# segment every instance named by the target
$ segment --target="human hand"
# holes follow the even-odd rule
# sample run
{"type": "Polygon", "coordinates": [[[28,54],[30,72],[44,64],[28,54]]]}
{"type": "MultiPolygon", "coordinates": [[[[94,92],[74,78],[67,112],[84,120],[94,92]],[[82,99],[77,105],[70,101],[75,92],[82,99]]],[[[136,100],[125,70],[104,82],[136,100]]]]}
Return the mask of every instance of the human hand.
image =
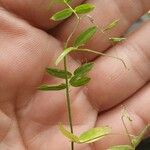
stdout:
{"type": "MultiPolygon", "coordinates": [[[[59,122],[67,123],[65,104],[65,99],[64,92],[42,92],[37,90],[38,86],[45,82],[55,83],[56,80],[44,74],[46,66],[54,66],[55,61],[62,49],[62,41],[66,39],[72,28],[75,20],[73,17],[62,23],[57,26],[54,22],[50,21],[49,17],[61,7],[53,6],[50,11],[47,9],[48,1],[33,0],[25,1],[17,1],[1,0],[0,3],[1,7],[0,12],[0,78],[1,82],[0,87],[0,111],[0,141],[1,139],[0,149],[5,150],[46,150],[50,149],[55,150],[64,150],[69,149],[70,144],[59,131],[57,126],[59,122]],[[46,29],[51,29],[51,34],[46,33],[46,29]]],[[[135,32],[129,35],[126,41],[110,49],[108,41],[104,39],[103,35],[97,35],[87,46],[92,49],[100,51],[107,50],[107,54],[116,55],[122,58],[126,63],[129,69],[127,71],[120,62],[111,58],[105,57],[96,57],[92,55],[75,55],[71,57],[69,66],[71,70],[75,68],[79,65],[79,61],[88,60],[94,59],[95,65],[90,75],[92,79],[87,87],[71,90],[74,123],[75,133],[78,134],[88,129],[96,126],[109,125],[116,135],[110,136],[103,140],[92,145],[76,145],[76,150],[102,150],[107,149],[110,145],[123,144],[128,142],[127,136],[123,135],[125,132],[121,121],[122,109],[121,104],[126,106],[133,120],[128,126],[132,134],[137,134],[144,126],[150,122],[149,110],[150,84],[149,86],[150,73],[149,69],[150,63],[150,22],[148,22],[135,32]]],[[[108,23],[113,19],[120,19],[120,25],[110,33],[113,36],[121,36],[135,20],[141,16],[150,9],[150,1],[146,0],[136,1],[138,0],[128,1],[119,0],[113,1],[104,1],[90,0],[97,7],[91,15],[99,25],[104,25],[108,23]]],[[[81,22],[81,29],[77,30],[76,36],[84,28],[89,25],[86,19],[81,22]]],[[[83,1],[77,0],[74,2],[80,4],[83,1]]]]}

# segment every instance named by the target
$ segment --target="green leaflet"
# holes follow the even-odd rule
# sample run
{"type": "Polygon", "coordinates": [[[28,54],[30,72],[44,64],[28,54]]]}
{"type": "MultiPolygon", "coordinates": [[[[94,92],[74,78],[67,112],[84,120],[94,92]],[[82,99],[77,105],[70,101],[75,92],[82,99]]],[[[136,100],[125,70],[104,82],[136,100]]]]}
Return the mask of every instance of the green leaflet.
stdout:
{"type": "Polygon", "coordinates": [[[66,84],[62,83],[63,84],[53,85],[49,85],[45,84],[40,86],[39,88],[38,86],[38,90],[47,91],[57,91],[62,90],[66,88],[66,84]]]}
{"type": "Polygon", "coordinates": [[[78,6],[74,9],[77,14],[83,14],[91,12],[95,7],[94,5],[90,4],[82,4],[78,6]]]}
{"type": "Polygon", "coordinates": [[[66,48],[57,59],[55,63],[57,66],[66,56],[66,55],[70,53],[72,51],[77,49],[73,47],[68,47],[70,48],[66,48]]]}
{"type": "Polygon", "coordinates": [[[78,76],[82,75],[83,76],[87,74],[93,67],[94,63],[89,62],[91,63],[86,63],[77,68],[74,72],[74,75],[78,75],[78,76]]]}
{"type": "Polygon", "coordinates": [[[126,38],[113,37],[109,38],[109,40],[115,43],[121,42],[125,40],[126,38]]]}
{"type": "Polygon", "coordinates": [[[129,145],[116,145],[118,146],[113,146],[108,149],[109,150],[136,150],[129,145]]]}
{"type": "Polygon", "coordinates": [[[90,27],[85,31],[84,31],[78,36],[74,42],[74,47],[79,47],[84,45],[85,44],[93,37],[97,30],[97,28],[95,25],[94,27],[90,27]]]}
{"type": "MultiPolygon", "coordinates": [[[[56,77],[64,79],[66,78],[66,74],[65,70],[62,70],[54,68],[46,68],[48,74],[49,74],[56,77]]],[[[70,78],[71,78],[72,74],[71,73],[67,71],[67,77],[70,78]]]]}
{"type": "Polygon", "coordinates": [[[64,128],[63,125],[61,125],[60,123],[59,128],[63,135],[73,142],[80,144],[85,143],[92,143],[99,140],[103,138],[110,133],[111,129],[108,127],[101,127],[93,128],[81,134],[79,137],[73,134],[69,131],[64,128]]]}
{"type": "Polygon", "coordinates": [[[86,76],[88,72],[92,69],[93,65],[93,63],[86,63],[84,64],[79,67],[74,71],[74,76],[70,79],[69,83],[71,83],[69,84],[75,87],[83,86],[83,85],[87,84],[90,80],[90,78],[86,76]]]}
{"type": "Polygon", "coordinates": [[[75,135],[70,132],[64,128],[62,124],[60,124],[59,127],[60,130],[63,135],[69,139],[74,142],[79,143],[79,138],[75,135]]]}
{"type": "Polygon", "coordinates": [[[96,127],[98,128],[93,128],[81,134],[79,138],[81,144],[82,143],[92,143],[101,139],[108,135],[111,131],[111,128],[107,127],[96,127]]]}
{"type": "Polygon", "coordinates": [[[116,27],[118,25],[119,21],[118,19],[116,20],[114,20],[110,23],[104,27],[103,31],[111,30],[111,29],[116,27]]]}
{"type": "Polygon", "coordinates": [[[54,14],[51,18],[52,20],[56,21],[60,21],[66,19],[72,15],[73,13],[73,11],[69,8],[67,8],[54,14]]]}
{"type": "Polygon", "coordinates": [[[76,75],[72,77],[69,82],[70,84],[71,85],[75,87],[83,86],[83,85],[87,84],[90,80],[90,78],[85,76],[76,76],[76,75]]]}

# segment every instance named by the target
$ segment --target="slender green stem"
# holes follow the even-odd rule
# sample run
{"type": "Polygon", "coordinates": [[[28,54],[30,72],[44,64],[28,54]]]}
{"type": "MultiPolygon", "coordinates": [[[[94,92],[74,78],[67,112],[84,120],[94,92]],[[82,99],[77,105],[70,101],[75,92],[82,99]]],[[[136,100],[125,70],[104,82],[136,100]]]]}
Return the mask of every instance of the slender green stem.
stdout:
{"type": "MultiPolygon", "coordinates": [[[[67,71],[68,70],[67,67],[67,59],[65,56],[64,61],[64,69],[66,73],[66,79],[65,77],[66,85],[66,94],[67,104],[68,118],[70,129],[71,133],[73,133],[73,126],[72,117],[71,102],[69,92],[69,84],[68,80],[67,71]]],[[[74,150],[74,144],[75,143],[71,142],[71,150],[74,150]]]]}
{"type": "Polygon", "coordinates": [[[66,44],[67,46],[69,43],[69,42],[74,34],[76,30],[80,23],[80,17],[77,21],[75,26],[72,32],[67,39],[66,44]]]}
{"type": "Polygon", "coordinates": [[[120,58],[114,56],[108,55],[104,53],[96,51],[89,49],[77,49],[76,51],[88,52],[96,54],[103,56],[105,56],[109,57],[114,58],[122,62],[125,68],[127,68],[126,63],[120,58]]]}
{"type": "Polygon", "coordinates": [[[69,43],[69,42],[74,34],[80,23],[81,17],[80,19],[80,15],[79,17],[78,15],[70,5],[66,2],[64,3],[72,10],[75,15],[77,19],[77,21],[72,31],[67,39],[65,46],[65,48],[67,48],[69,43]]]}
{"type": "Polygon", "coordinates": [[[122,115],[121,119],[124,127],[127,135],[129,139],[131,146],[134,147],[133,142],[132,144],[132,139],[129,132],[124,119],[125,118],[127,117],[124,115],[122,115]]]}
{"type": "MultiPolygon", "coordinates": [[[[66,73],[66,79],[65,77],[66,85],[66,95],[67,103],[68,119],[71,133],[74,133],[73,128],[72,113],[71,105],[71,101],[69,91],[69,83],[67,73],[68,70],[67,65],[67,55],[64,59],[64,69],[66,73]]],[[[72,32],[70,33],[69,37],[68,37],[64,47],[65,50],[67,48],[70,41],[75,32],[78,27],[80,23],[80,18],[76,13],[72,7],[66,2],[65,3],[74,13],[77,18],[77,23],[75,25],[75,27],[74,27],[72,32]]],[[[71,150],[74,150],[74,142],[71,142],[71,150]]]]}
{"type": "Polygon", "coordinates": [[[65,3],[73,12],[77,18],[78,19],[80,19],[79,15],[75,12],[73,8],[66,2],[65,3]]]}

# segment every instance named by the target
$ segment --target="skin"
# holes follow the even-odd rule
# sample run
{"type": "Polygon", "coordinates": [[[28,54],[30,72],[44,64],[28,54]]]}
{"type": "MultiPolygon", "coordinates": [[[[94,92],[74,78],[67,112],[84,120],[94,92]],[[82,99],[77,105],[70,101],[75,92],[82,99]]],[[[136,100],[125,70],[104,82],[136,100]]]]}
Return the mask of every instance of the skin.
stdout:
{"type": "MultiPolygon", "coordinates": [[[[46,150],[50,149],[55,150],[69,150],[70,144],[63,136],[58,129],[58,123],[68,124],[67,122],[64,91],[54,92],[42,92],[37,90],[37,87],[43,83],[55,83],[59,81],[45,74],[45,68],[49,66],[53,66],[56,59],[61,52],[63,40],[66,39],[72,28],[76,18],[73,17],[64,22],[57,24],[49,20],[49,16],[64,6],[53,6],[50,11],[47,9],[48,1],[44,0],[28,0],[24,1],[18,0],[13,1],[7,0],[0,0],[0,61],[0,139],[0,149],[7,150],[46,150]],[[47,29],[50,29],[50,33],[46,33],[47,29]]],[[[106,53],[117,56],[123,59],[128,67],[128,70],[123,67],[122,63],[114,59],[106,57],[98,57],[94,55],[80,54],[70,56],[69,61],[69,69],[73,70],[81,63],[79,62],[94,60],[95,65],[90,74],[92,79],[86,87],[75,89],[71,89],[70,93],[72,98],[72,102],[74,129],[77,135],[92,127],[108,125],[112,127],[112,131],[116,135],[109,136],[103,140],[90,145],[76,145],[76,150],[106,150],[110,145],[121,144],[127,144],[129,141],[126,135],[120,118],[123,110],[122,105],[126,107],[133,121],[131,123],[126,119],[126,123],[131,133],[137,135],[150,121],[150,68],[150,22],[148,21],[134,32],[128,35],[126,41],[111,48],[108,41],[104,39],[103,35],[97,35],[86,45],[92,49],[100,51],[107,51],[106,53]]],[[[120,36],[124,34],[127,29],[131,26],[134,21],[150,9],[150,0],[107,0],[103,1],[92,0],[87,2],[93,3],[97,8],[91,14],[99,25],[107,25],[113,18],[120,19],[119,27],[110,32],[111,36],[120,36]]],[[[81,32],[81,30],[89,25],[88,19],[83,19],[81,26],[78,30],[75,35],[81,32]]],[[[75,5],[82,3],[80,0],[76,0],[75,5]]]]}

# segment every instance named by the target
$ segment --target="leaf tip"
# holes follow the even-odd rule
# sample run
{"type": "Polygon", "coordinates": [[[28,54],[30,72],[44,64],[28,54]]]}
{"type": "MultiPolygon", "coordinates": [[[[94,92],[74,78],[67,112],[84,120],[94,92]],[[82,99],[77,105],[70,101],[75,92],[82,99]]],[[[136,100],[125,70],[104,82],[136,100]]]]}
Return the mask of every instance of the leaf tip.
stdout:
{"type": "Polygon", "coordinates": [[[55,20],[54,16],[51,16],[50,19],[51,20],[55,21],[55,20]]]}

